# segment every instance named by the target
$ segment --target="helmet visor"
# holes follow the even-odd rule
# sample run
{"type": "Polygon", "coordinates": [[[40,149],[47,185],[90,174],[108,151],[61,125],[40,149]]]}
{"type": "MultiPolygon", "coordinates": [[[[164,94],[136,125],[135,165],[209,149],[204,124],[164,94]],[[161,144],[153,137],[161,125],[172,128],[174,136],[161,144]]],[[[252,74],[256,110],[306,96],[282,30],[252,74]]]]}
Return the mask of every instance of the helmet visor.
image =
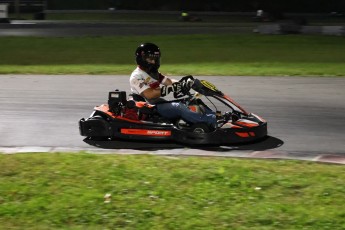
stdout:
{"type": "Polygon", "coordinates": [[[159,65],[160,65],[160,56],[159,52],[158,54],[149,54],[151,53],[143,55],[143,57],[144,61],[145,61],[150,64],[159,65]]]}

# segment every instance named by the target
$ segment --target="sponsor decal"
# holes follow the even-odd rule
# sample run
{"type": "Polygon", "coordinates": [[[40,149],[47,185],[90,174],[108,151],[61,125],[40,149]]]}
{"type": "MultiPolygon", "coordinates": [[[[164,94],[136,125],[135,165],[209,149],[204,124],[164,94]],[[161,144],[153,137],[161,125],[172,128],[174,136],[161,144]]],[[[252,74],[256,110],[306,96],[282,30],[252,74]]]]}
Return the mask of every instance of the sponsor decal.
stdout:
{"type": "Polygon", "coordinates": [[[133,85],[137,85],[138,84],[138,80],[134,78],[132,80],[131,78],[131,82],[133,85]]]}
{"type": "Polygon", "coordinates": [[[165,136],[170,135],[170,131],[166,131],[154,130],[147,130],[147,134],[150,135],[154,135],[165,136]]]}
{"type": "Polygon", "coordinates": [[[171,131],[167,130],[155,130],[137,129],[121,129],[121,133],[123,134],[132,135],[152,136],[171,136],[171,131]]]}
{"type": "Polygon", "coordinates": [[[151,77],[147,77],[144,81],[145,84],[149,84],[148,83],[151,79],[151,77]]]}
{"type": "Polygon", "coordinates": [[[201,80],[200,82],[206,87],[211,90],[214,91],[218,91],[218,88],[217,90],[216,86],[209,82],[205,80],[201,80]]]}

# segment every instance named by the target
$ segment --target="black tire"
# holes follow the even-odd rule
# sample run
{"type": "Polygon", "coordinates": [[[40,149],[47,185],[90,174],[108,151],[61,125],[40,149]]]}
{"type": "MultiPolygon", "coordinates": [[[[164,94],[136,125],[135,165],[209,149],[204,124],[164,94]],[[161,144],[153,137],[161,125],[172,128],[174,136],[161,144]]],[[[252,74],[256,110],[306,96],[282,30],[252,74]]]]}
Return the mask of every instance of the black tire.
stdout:
{"type": "Polygon", "coordinates": [[[193,125],[192,124],[191,131],[194,133],[207,133],[211,132],[211,129],[207,124],[203,123],[198,123],[193,125]]]}

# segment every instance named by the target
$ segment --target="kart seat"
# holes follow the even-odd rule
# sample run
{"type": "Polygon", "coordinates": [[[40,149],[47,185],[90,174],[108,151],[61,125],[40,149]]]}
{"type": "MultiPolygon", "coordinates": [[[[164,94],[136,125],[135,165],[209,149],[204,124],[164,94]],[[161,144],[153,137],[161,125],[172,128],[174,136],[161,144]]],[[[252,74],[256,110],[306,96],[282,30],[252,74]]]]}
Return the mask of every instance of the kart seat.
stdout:
{"type": "Polygon", "coordinates": [[[154,105],[152,105],[146,102],[141,101],[137,101],[136,100],[135,105],[137,109],[138,107],[139,113],[150,115],[154,114],[158,111],[156,111],[156,106],[154,105]]]}
{"type": "Polygon", "coordinates": [[[128,96],[131,96],[133,100],[128,100],[127,103],[127,107],[130,108],[137,108],[139,112],[139,113],[149,115],[155,114],[157,113],[156,106],[148,103],[146,102],[145,98],[138,94],[133,93],[128,96]]]}
{"type": "Polygon", "coordinates": [[[172,122],[168,119],[162,118],[157,111],[156,105],[153,105],[147,102],[146,101],[143,96],[133,93],[129,95],[132,98],[128,100],[126,105],[127,109],[128,107],[138,111],[138,119],[141,120],[148,120],[156,122],[172,122]]]}
{"type": "Polygon", "coordinates": [[[141,101],[146,101],[145,98],[138,94],[133,93],[128,96],[132,97],[133,100],[138,102],[141,101]]]}
{"type": "Polygon", "coordinates": [[[145,101],[140,101],[128,100],[124,109],[124,117],[134,120],[146,120],[151,117],[153,117],[156,113],[157,115],[157,111],[155,106],[150,104],[145,101]]]}

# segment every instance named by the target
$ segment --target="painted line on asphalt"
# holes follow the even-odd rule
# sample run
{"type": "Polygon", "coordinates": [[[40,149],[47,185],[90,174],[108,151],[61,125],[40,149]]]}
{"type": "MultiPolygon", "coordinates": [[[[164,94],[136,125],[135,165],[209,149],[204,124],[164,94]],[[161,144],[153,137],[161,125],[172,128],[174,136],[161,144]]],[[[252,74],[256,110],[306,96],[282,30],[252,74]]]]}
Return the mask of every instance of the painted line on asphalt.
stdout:
{"type": "Polygon", "coordinates": [[[42,153],[49,152],[53,153],[62,152],[71,152],[75,153],[82,152],[97,154],[109,154],[132,155],[147,155],[170,156],[192,156],[215,157],[228,157],[241,158],[264,159],[294,160],[299,160],[337,164],[345,164],[345,154],[323,153],[318,154],[305,152],[293,152],[274,150],[256,151],[230,150],[226,152],[222,151],[214,151],[185,148],[181,148],[165,150],[146,150],[124,149],[105,149],[72,147],[51,147],[29,146],[22,147],[0,147],[0,153],[5,154],[28,153],[42,153]]]}

